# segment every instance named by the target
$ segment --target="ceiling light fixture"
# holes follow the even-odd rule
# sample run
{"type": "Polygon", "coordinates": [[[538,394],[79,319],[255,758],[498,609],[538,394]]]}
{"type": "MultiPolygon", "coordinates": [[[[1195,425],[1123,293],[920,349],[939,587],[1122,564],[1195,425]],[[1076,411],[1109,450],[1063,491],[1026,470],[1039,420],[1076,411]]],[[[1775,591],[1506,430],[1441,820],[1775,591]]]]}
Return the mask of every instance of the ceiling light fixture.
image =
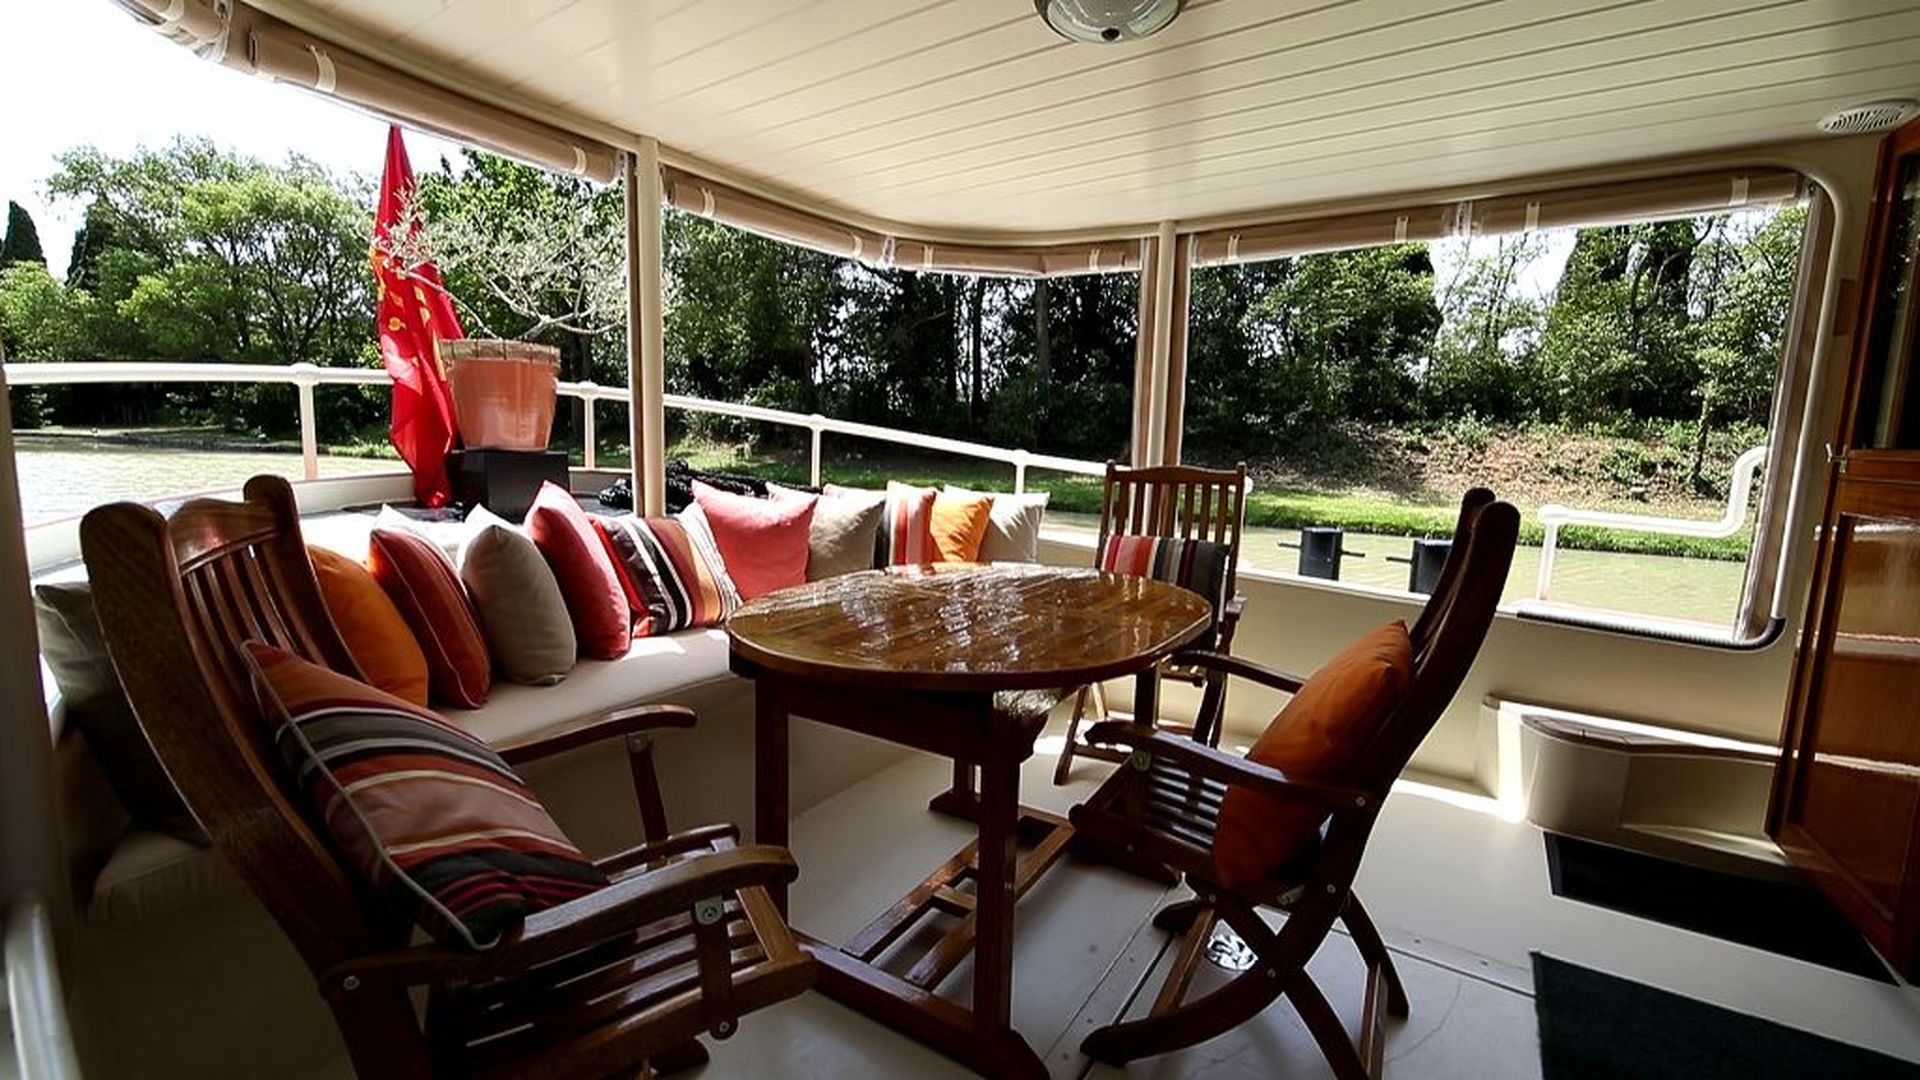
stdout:
{"type": "Polygon", "coordinates": [[[1051,30],[1072,41],[1096,44],[1116,43],[1144,38],[1160,31],[1170,24],[1183,8],[1185,0],[1035,0],[1035,8],[1051,30]]]}

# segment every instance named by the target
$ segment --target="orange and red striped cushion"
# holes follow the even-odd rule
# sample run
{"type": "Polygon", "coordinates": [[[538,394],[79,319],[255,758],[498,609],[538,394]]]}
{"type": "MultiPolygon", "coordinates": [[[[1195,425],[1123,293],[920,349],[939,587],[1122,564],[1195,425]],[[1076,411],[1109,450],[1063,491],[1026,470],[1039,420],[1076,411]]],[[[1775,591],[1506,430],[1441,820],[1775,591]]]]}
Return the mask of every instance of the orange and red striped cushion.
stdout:
{"type": "Polygon", "coordinates": [[[882,565],[897,566],[923,565],[941,561],[941,556],[932,533],[933,505],[938,493],[933,488],[920,488],[890,480],[886,490],[885,509],[881,527],[882,565]]]}
{"type": "Polygon", "coordinates": [[[608,884],[607,879],[564,835],[542,805],[511,768],[479,740],[428,711],[272,646],[247,642],[256,691],[275,746],[318,820],[350,867],[443,944],[486,949],[528,914],[586,895],[608,884]]]}
{"type": "Polygon", "coordinates": [[[631,514],[594,523],[606,545],[633,611],[637,614],[634,636],[658,636],[684,629],[720,625],[742,602],[726,571],[696,505],[681,517],[639,518],[631,514]]]}
{"type": "Polygon", "coordinates": [[[1227,548],[1218,542],[1123,534],[1108,537],[1099,554],[1097,569],[1167,582],[1197,593],[1209,602],[1216,623],[1225,602],[1227,548]]]}
{"type": "Polygon", "coordinates": [[[491,686],[491,660],[475,612],[453,563],[434,542],[418,534],[399,528],[375,528],[370,536],[368,564],[373,577],[393,601],[426,657],[430,696],[460,708],[478,708],[486,702],[491,686]]]}

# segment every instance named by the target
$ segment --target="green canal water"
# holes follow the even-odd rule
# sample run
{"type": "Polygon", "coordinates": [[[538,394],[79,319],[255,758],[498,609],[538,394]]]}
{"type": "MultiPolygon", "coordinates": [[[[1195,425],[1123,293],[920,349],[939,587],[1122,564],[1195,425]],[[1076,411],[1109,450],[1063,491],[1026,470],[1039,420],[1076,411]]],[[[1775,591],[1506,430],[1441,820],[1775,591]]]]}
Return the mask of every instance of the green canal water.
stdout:
{"type": "MultiPolygon", "coordinates": [[[[147,499],[206,490],[239,487],[249,477],[264,473],[299,479],[303,472],[299,453],[263,451],[193,450],[21,433],[16,435],[16,458],[20,480],[24,519],[28,524],[82,513],[95,505],[121,499],[147,499]]],[[[392,460],[320,456],[320,476],[328,477],[392,471],[404,467],[392,460]]]]}
{"type": "MultiPolygon", "coordinates": [[[[1550,598],[1554,602],[1592,606],[1617,611],[1727,625],[1734,619],[1746,571],[1745,563],[1654,555],[1570,550],[1562,547],[1556,555],[1550,598]]],[[[1397,589],[1408,587],[1409,567],[1405,562],[1388,562],[1388,556],[1406,558],[1412,545],[1407,537],[1347,533],[1340,580],[1397,589]]],[[[1298,542],[1297,530],[1249,527],[1242,540],[1242,565],[1293,573],[1298,567],[1298,550],[1281,545],[1298,542]]],[[[1518,548],[1502,599],[1511,602],[1534,598],[1540,559],[1538,547],[1518,548]]],[[[1049,524],[1097,534],[1097,519],[1090,515],[1049,514],[1049,524]]]]}

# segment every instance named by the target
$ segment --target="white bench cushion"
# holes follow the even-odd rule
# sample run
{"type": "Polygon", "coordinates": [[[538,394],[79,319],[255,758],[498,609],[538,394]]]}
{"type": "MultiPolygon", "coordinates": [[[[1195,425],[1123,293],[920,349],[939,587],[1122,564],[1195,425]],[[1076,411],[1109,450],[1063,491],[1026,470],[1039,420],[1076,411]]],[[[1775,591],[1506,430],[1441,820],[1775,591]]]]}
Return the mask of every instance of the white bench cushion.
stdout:
{"type": "Polygon", "coordinates": [[[678,703],[716,684],[741,681],[729,672],[727,636],[722,629],[696,629],[661,637],[636,639],[626,656],[611,661],[581,660],[558,685],[539,687],[496,682],[485,707],[474,710],[442,710],[443,714],[486,742],[495,743],[536,733],[576,719],[627,706],[651,703],[678,703]]]}

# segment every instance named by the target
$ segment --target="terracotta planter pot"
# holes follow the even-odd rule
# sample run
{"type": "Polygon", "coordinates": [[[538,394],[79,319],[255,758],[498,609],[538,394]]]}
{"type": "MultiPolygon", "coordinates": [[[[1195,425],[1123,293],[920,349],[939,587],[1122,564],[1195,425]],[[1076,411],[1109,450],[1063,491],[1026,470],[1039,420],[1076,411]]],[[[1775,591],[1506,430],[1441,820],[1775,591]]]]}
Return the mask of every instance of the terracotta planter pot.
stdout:
{"type": "Polygon", "coordinates": [[[544,450],[549,442],[555,410],[559,359],[557,348],[523,342],[485,339],[465,339],[440,343],[440,358],[446,370],[461,441],[467,449],[544,450]]]}

